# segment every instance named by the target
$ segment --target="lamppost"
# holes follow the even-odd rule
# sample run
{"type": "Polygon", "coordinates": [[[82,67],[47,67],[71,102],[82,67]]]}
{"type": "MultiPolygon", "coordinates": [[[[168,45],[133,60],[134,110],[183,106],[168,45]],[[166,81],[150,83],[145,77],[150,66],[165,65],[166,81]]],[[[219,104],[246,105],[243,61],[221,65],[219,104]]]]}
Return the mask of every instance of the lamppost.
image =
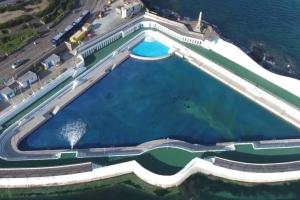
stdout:
{"type": "Polygon", "coordinates": [[[41,83],[41,81],[39,75],[37,75],[39,82],[41,90],[42,88],[43,90],[43,87],[41,83]]]}
{"type": "Polygon", "coordinates": [[[32,92],[32,95],[35,95],[35,93],[33,89],[30,81],[28,81],[30,88],[32,92]]]}
{"type": "Polygon", "coordinates": [[[25,100],[21,87],[18,87],[22,96],[23,100],[24,102],[25,100]]]}

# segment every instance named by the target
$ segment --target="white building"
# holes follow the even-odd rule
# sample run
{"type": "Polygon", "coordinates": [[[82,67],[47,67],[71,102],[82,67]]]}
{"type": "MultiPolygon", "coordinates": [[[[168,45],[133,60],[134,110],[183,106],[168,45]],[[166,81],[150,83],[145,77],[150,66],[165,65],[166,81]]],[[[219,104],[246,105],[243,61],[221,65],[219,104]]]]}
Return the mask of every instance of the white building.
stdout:
{"type": "Polygon", "coordinates": [[[17,82],[19,83],[21,87],[25,88],[27,87],[38,80],[38,79],[37,75],[33,72],[31,71],[29,71],[23,75],[22,76],[18,78],[17,82]]]}
{"type": "Polygon", "coordinates": [[[1,96],[5,98],[4,99],[8,100],[14,97],[15,96],[15,92],[10,88],[8,87],[6,87],[1,90],[0,91],[1,96]]]}
{"type": "Polygon", "coordinates": [[[45,68],[47,70],[53,67],[54,66],[58,65],[61,61],[60,57],[58,55],[54,54],[53,54],[41,63],[45,68]]]}
{"type": "Polygon", "coordinates": [[[124,5],[125,6],[121,7],[121,18],[128,18],[133,16],[138,13],[143,9],[143,5],[141,1],[137,0],[138,1],[133,1],[124,3],[124,5]]]}

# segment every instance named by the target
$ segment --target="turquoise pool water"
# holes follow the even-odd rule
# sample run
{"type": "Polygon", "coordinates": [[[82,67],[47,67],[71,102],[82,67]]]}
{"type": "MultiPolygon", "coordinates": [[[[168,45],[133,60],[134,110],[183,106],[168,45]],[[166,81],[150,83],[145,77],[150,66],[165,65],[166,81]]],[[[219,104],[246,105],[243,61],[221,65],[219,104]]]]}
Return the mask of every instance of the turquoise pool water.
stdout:
{"type": "Polygon", "coordinates": [[[152,39],[153,38],[147,38],[147,37],[130,51],[134,55],[135,55],[148,58],[152,58],[166,56],[168,55],[169,48],[157,41],[152,39]]]}
{"type": "Polygon", "coordinates": [[[20,148],[24,150],[70,148],[71,143],[77,148],[124,146],[130,146],[157,139],[166,138],[180,139],[188,142],[209,145],[213,145],[218,142],[292,138],[299,138],[300,134],[299,130],[288,124],[248,99],[229,88],[180,58],[173,56],[165,60],[144,62],[130,58],[97,83],[21,142],[20,148]]]}

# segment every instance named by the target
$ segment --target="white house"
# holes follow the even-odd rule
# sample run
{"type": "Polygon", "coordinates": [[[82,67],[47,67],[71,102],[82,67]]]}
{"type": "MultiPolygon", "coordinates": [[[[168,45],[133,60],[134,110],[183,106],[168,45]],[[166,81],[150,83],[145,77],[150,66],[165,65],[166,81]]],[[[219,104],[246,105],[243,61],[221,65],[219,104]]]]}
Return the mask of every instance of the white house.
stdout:
{"type": "Polygon", "coordinates": [[[17,82],[19,83],[21,87],[25,88],[27,87],[38,80],[38,79],[37,75],[33,72],[31,71],[26,72],[25,74],[18,78],[17,82]]]}
{"type": "Polygon", "coordinates": [[[4,99],[8,100],[14,97],[15,95],[14,91],[10,88],[8,87],[6,87],[1,90],[0,91],[1,96],[5,98],[4,99]]]}
{"type": "Polygon", "coordinates": [[[143,3],[141,1],[137,0],[136,1],[132,1],[124,3],[124,5],[125,6],[121,7],[121,18],[127,18],[131,17],[136,14],[140,12],[143,8],[143,3]]]}
{"type": "Polygon", "coordinates": [[[61,62],[61,60],[59,56],[55,54],[53,54],[41,63],[45,68],[47,70],[57,65],[61,62]]]}

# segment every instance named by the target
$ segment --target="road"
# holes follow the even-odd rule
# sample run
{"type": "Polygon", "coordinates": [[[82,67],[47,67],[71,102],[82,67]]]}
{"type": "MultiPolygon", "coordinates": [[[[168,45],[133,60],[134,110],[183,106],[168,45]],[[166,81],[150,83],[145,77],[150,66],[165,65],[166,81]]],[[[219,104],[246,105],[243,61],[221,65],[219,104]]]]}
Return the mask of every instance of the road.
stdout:
{"type": "Polygon", "coordinates": [[[54,49],[50,41],[52,37],[58,33],[58,32],[63,31],[65,27],[73,22],[80,14],[82,10],[87,9],[91,10],[92,12],[96,11],[97,6],[101,0],[80,0],[79,6],[74,10],[77,12],[72,12],[65,17],[62,22],[57,25],[51,29],[42,37],[35,40],[36,45],[32,42],[20,50],[14,53],[1,62],[0,63],[0,80],[7,80],[13,76],[17,75],[18,72],[23,71],[30,67],[33,63],[48,52],[54,49]],[[23,59],[29,59],[27,62],[16,70],[12,69],[11,66],[16,60],[21,60],[23,59]]]}

